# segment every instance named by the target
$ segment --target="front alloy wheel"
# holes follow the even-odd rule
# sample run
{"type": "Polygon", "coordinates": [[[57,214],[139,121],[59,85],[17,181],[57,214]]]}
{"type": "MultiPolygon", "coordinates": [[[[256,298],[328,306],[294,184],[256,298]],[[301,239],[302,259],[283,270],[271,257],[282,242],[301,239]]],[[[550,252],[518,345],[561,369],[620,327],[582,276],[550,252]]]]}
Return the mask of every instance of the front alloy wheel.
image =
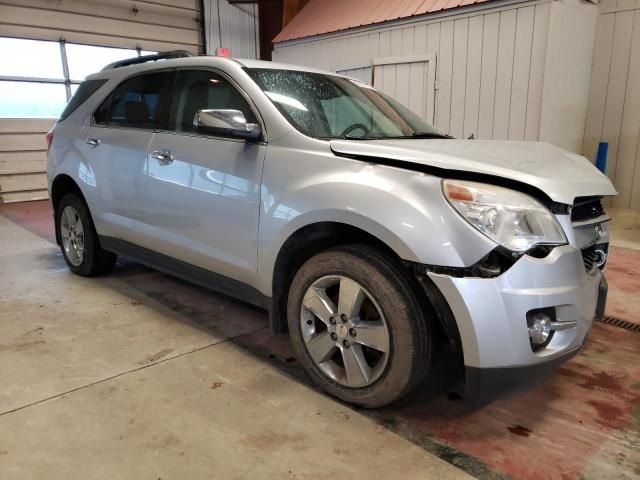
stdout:
{"type": "Polygon", "coordinates": [[[300,316],[301,328],[306,348],[317,367],[337,383],[349,387],[363,387],[371,384],[380,378],[387,363],[390,341],[386,320],[379,307],[368,292],[356,281],[345,276],[334,275],[320,278],[309,287],[304,297],[300,316]]]}
{"type": "Polygon", "coordinates": [[[314,382],[329,393],[347,402],[366,407],[377,407],[391,403],[406,394],[422,380],[429,368],[431,347],[430,323],[410,276],[397,259],[368,245],[353,244],[333,248],[320,253],[306,261],[297,272],[290,286],[287,307],[288,326],[296,357],[314,382]]]}

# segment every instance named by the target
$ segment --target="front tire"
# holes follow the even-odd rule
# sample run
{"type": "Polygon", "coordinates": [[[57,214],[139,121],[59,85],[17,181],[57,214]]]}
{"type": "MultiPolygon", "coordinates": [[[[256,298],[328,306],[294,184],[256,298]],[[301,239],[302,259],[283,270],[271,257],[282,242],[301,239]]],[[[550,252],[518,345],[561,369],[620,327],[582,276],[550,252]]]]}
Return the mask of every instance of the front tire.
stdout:
{"type": "Polygon", "coordinates": [[[348,245],[330,249],[311,258],[296,273],[289,292],[287,311],[289,329],[296,356],[315,383],[332,395],[355,405],[371,408],[386,405],[405,395],[423,379],[430,367],[431,343],[430,324],[402,266],[384,253],[365,245],[348,245]]]}
{"type": "Polygon", "coordinates": [[[82,276],[94,276],[106,273],[112,269],[117,258],[115,254],[103,250],[100,246],[98,236],[96,231],[87,206],[83,199],[75,193],[68,193],[61,200],[55,212],[56,236],[60,240],[62,253],[66,263],[72,272],[82,276]]]}

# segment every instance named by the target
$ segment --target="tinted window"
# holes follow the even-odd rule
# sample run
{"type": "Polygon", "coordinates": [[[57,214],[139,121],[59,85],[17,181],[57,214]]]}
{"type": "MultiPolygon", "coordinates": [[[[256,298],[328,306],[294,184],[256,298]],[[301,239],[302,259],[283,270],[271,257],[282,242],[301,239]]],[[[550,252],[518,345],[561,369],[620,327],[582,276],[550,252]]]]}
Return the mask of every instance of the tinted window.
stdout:
{"type": "Polygon", "coordinates": [[[195,115],[198,110],[209,109],[233,109],[242,111],[248,123],[257,123],[256,117],[246,101],[238,91],[223,77],[212,72],[204,71],[181,71],[178,76],[169,114],[169,129],[179,131],[187,132],[196,130],[193,125],[195,115]]]}
{"type": "Polygon", "coordinates": [[[107,98],[94,113],[93,118],[95,124],[102,125],[107,125],[108,121],[109,109],[111,104],[111,100],[114,94],[110,94],[107,98]]]}
{"type": "Polygon", "coordinates": [[[405,107],[385,94],[358,81],[337,76],[299,71],[268,69],[247,69],[249,73],[266,95],[295,128],[309,136],[319,138],[338,138],[361,139],[390,138],[441,137],[445,135],[405,107]]]}
{"type": "Polygon", "coordinates": [[[60,122],[66,118],[72,113],[94,93],[103,85],[108,81],[104,79],[97,79],[95,80],[89,80],[81,83],[75,92],[73,96],[62,113],[59,120],[60,122]]]}
{"type": "Polygon", "coordinates": [[[98,124],[105,115],[105,108],[108,103],[108,109],[107,124],[139,128],[155,128],[160,114],[161,103],[160,98],[170,77],[169,72],[156,73],[138,76],[124,82],[116,89],[110,98],[110,102],[106,102],[94,113],[94,121],[98,124]]]}

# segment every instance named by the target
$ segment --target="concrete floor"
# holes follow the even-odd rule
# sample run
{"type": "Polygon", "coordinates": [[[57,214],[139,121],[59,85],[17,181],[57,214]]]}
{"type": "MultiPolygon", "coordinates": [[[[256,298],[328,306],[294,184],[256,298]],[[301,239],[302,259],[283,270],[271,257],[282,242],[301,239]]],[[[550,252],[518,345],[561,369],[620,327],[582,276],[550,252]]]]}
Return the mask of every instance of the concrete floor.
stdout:
{"type": "MultiPolygon", "coordinates": [[[[314,390],[295,361],[286,336],[271,337],[264,312],[128,262],[120,262],[113,274],[92,280],[70,275],[54,242],[50,210],[46,201],[26,204],[0,206],[0,415],[0,479],[79,478],[362,478],[376,476],[392,478],[469,478],[467,473],[481,478],[550,479],[640,478],[640,333],[597,323],[585,350],[539,388],[478,408],[439,391],[437,378],[394,406],[374,411],[354,410],[314,390]]],[[[633,305],[639,296],[640,252],[621,247],[613,249],[608,274],[613,297],[631,321],[640,319],[633,305]]],[[[621,228],[630,242],[639,241],[638,230],[621,228]]]]}

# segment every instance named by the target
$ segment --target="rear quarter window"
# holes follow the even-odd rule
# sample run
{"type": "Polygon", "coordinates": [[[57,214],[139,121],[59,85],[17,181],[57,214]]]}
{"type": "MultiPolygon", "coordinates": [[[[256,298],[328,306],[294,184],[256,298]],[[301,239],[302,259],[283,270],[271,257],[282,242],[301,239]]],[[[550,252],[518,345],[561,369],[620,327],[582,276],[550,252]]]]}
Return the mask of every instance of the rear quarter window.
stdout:
{"type": "Polygon", "coordinates": [[[68,103],[60,116],[59,121],[63,121],[85,102],[88,98],[107,82],[107,79],[96,79],[92,80],[87,80],[81,83],[73,96],[68,103]]]}

